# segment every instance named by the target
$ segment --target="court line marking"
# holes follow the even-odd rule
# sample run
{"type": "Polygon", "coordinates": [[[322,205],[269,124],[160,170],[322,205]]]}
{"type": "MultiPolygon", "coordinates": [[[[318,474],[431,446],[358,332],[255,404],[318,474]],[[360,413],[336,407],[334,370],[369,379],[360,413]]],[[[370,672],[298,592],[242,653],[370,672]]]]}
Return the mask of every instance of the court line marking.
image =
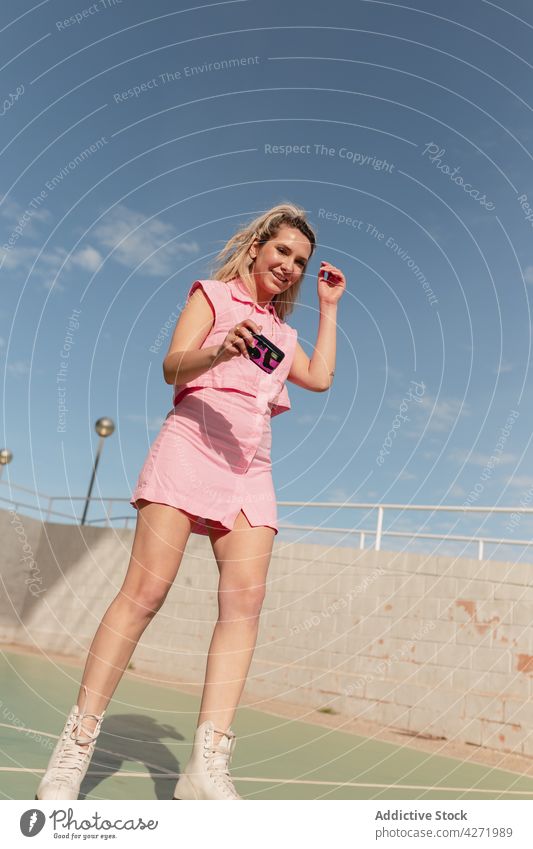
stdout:
{"type": "MultiPolygon", "coordinates": [[[[533,798],[533,791],[505,790],[497,788],[488,789],[452,787],[440,785],[436,786],[396,784],[392,785],[380,783],[347,782],[323,780],[304,780],[238,776],[232,775],[233,780],[260,783],[331,786],[338,787],[408,790],[431,790],[445,792],[492,793],[510,795],[523,795],[533,798]]],[[[180,773],[156,773],[121,771],[114,772],[89,770],[87,775],[93,776],[149,778],[180,778],[180,773]]],[[[31,769],[27,768],[0,767],[0,772],[34,773],[45,773],[45,768],[31,769]]]]}
{"type": "MultiPolygon", "coordinates": [[[[456,787],[397,784],[392,785],[376,783],[323,781],[306,779],[274,779],[255,777],[245,777],[233,776],[234,781],[246,781],[262,783],[310,785],[359,788],[390,789],[395,786],[398,790],[429,790],[450,792],[483,793],[493,793],[533,797],[533,791],[518,791],[498,789],[462,788],[456,787]]],[[[165,771],[157,773],[118,771],[114,772],[89,770],[87,774],[97,776],[121,776],[157,778],[180,778],[180,773],[165,771]]],[[[56,739],[59,735],[24,727],[14,726],[8,723],[0,723],[0,726],[21,732],[25,732],[56,739]]],[[[0,767],[0,772],[21,772],[44,773],[46,769],[39,769],[0,767]]],[[[106,753],[124,760],[124,754],[118,753],[98,747],[101,752],[106,753]]],[[[157,765],[145,762],[147,766],[159,770],[164,769],[157,765]]]]}
{"type": "MultiPolygon", "coordinates": [[[[261,783],[294,784],[342,787],[388,789],[395,787],[399,789],[420,790],[430,790],[451,792],[484,793],[496,793],[508,795],[524,795],[533,798],[533,791],[517,791],[497,789],[447,787],[442,785],[433,786],[397,784],[393,785],[377,783],[347,782],[324,781],[304,779],[274,779],[254,777],[245,777],[233,776],[233,780],[261,783]]],[[[111,773],[107,771],[95,771],[89,770],[87,774],[97,776],[121,776],[163,778],[179,778],[180,774],[169,771],[154,773],[119,771],[111,773]]],[[[58,735],[25,727],[21,727],[6,723],[0,723],[0,726],[21,732],[31,733],[55,739],[58,735]]],[[[39,769],[0,767],[0,772],[21,772],[44,773],[46,769],[39,769]]],[[[106,753],[124,760],[124,754],[118,753],[98,747],[101,752],[106,753]]],[[[157,765],[145,762],[147,766],[159,770],[164,769],[157,765]]]]}

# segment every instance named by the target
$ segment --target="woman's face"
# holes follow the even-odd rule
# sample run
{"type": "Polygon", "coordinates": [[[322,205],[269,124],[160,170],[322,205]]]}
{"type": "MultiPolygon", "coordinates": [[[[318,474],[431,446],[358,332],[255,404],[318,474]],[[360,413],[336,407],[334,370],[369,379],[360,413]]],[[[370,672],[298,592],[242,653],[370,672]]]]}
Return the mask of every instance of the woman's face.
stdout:
{"type": "Polygon", "coordinates": [[[277,294],[286,290],[301,279],[312,249],[309,239],[298,229],[284,224],[275,236],[262,245],[254,242],[250,249],[250,256],[256,260],[250,271],[256,283],[258,297],[272,298],[277,294]]]}

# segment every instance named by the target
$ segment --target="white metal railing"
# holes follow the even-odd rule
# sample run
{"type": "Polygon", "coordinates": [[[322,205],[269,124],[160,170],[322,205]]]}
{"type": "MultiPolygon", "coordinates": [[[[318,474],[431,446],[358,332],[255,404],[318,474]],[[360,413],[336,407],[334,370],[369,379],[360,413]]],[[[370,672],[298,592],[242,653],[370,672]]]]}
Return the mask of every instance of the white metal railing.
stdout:
{"type": "MultiPolygon", "coordinates": [[[[359,536],[359,548],[364,550],[366,537],[374,537],[373,550],[380,550],[383,539],[387,537],[473,543],[477,544],[477,557],[481,561],[485,555],[485,545],[490,544],[529,547],[533,545],[533,539],[518,539],[478,534],[434,533],[419,531],[384,529],[385,511],[394,512],[416,511],[423,514],[432,514],[436,512],[485,514],[488,518],[498,514],[533,514],[533,507],[507,507],[440,505],[421,505],[385,503],[294,501],[277,501],[280,507],[325,508],[372,511],[377,510],[376,527],[355,528],[337,527],[321,524],[294,524],[279,522],[279,529],[317,532],[359,536]]],[[[56,509],[55,504],[59,502],[78,503],[82,506],[86,500],[86,496],[52,496],[39,493],[29,488],[0,481],[0,508],[29,511],[37,511],[46,522],[54,518],[73,520],[77,524],[80,520],[78,516],[56,509]],[[27,497],[13,498],[13,490],[32,495],[38,499],[39,505],[29,504],[27,497]],[[1,494],[6,486],[11,494],[9,498],[1,494]],[[43,511],[41,501],[46,503],[43,511]]],[[[122,522],[127,529],[136,522],[136,511],[131,507],[131,515],[112,515],[115,505],[129,504],[129,499],[124,497],[102,498],[93,495],[91,501],[103,504],[105,515],[100,518],[87,520],[86,524],[112,526],[116,522],[122,522]]]]}

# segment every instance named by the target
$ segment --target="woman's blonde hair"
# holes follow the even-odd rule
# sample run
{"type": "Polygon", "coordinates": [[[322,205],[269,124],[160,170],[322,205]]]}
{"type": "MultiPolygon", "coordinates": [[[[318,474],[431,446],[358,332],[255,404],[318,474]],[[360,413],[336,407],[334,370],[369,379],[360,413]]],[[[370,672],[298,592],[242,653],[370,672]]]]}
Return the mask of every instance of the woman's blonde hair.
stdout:
{"type": "MultiPolygon", "coordinates": [[[[238,275],[252,293],[253,283],[250,273],[254,263],[248,252],[252,244],[256,239],[262,244],[275,237],[280,229],[284,225],[296,228],[311,242],[310,258],[316,246],[316,237],[305,218],[305,210],[291,203],[281,203],[271,208],[237,231],[229,240],[215,258],[214,263],[209,273],[212,278],[226,283],[238,275]]],[[[304,277],[307,264],[302,268],[302,274],[299,280],[285,291],[274,296],[271,301],[279,318],[283,320],[293,311],[304,277]]]]}

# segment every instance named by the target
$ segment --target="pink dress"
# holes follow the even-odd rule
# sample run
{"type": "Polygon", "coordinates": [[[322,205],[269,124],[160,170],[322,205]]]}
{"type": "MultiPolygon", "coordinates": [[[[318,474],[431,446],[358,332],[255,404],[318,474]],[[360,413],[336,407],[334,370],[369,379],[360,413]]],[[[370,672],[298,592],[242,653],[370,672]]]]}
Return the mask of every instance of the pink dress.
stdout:
{"type": "Polygon", "coordinates": [[[243,281],[237,277],[230,281],[196,280],[191,287],[187,297],[200,285],[213,309],[214,323],[201,348],[222,343],[231,327],[248,317],[263,327],[261,332],[285,352],[285,357],[270,375],[242,355],[218,365],[188,383],[176,387],[173,404],[146,458],[130,501],[136,509],[139,498],[170,505],[182,510],[193,519],[192,532],[206,536],[211,528],[231,530],[241,509],[252,526],[269,526],[278,534],[276,498],[272,479],[271,448],[271,417],[290,409],[290,402],[285,384],[294,356],[298,331],[279,319],[272,304],[262,307],[253,301],[243,281]]]}

